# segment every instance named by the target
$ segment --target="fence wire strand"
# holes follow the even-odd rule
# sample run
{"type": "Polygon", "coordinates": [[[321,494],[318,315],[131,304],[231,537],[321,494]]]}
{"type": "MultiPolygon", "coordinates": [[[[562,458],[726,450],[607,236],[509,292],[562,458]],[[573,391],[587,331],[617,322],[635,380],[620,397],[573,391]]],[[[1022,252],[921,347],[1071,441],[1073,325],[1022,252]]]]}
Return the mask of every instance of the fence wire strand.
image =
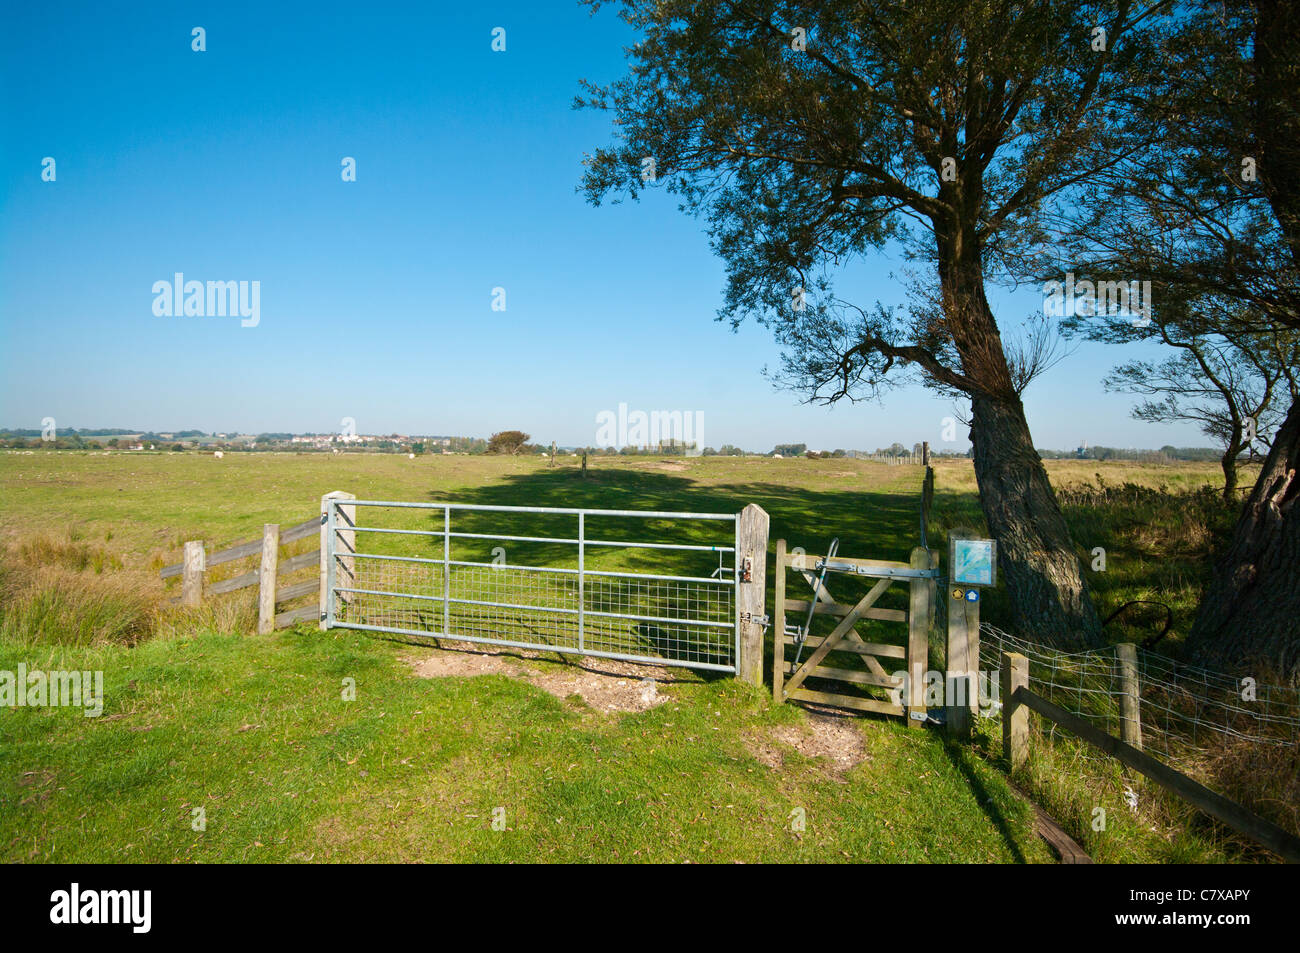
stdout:
{"type": "MultiPolygon", "coordinates": [[[[1257,745],[1297,746],[1300,742],[1300,690],[1284,685],[1254,684],[1138,648],[1139,720],[1143,750],[1186,773],[1192,774],[1205,750],[1226,740],[1257,745]]],[[[1075,653],[1059,651],[1012,636],[986,623],[981,625],[980,664],[990,672],[999,669],[1002,652],[1020,653],[1028,659],[1031,691],[1089,721],[1113,736],[1122,736],[1120,698],[1124,693],[1119,659],[1113,647],[1075,653]]]]}

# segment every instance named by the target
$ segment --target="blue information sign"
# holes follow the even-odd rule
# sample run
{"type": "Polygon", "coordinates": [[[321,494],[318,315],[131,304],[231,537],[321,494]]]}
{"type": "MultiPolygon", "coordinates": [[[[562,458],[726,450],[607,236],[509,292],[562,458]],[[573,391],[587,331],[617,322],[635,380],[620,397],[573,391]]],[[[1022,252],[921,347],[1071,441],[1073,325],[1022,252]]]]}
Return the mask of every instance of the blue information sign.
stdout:
{"type": "Polygon", "coordinates": [[[968,586],[994,586],[996,581],[996,545],[995,540],[959,538],[954,537],[950,541],[950,581],[953,585],[968,586]]]}

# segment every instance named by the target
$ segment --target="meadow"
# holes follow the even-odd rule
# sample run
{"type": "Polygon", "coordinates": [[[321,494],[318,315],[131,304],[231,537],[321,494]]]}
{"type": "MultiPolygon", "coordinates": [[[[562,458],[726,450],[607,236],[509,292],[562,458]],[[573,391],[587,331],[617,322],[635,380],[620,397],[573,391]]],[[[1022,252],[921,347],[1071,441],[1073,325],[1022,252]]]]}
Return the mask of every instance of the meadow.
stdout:
{"type": "MultiPolygon", "coordinates": [[[[595,676],[574,662],[524,653],[496,656],[478,671],[459,662],[428,678],[420,673],[439,658],[483,656],[435,650],[427,641],[303,627],[256,637],[251,595],[221,597],[199,609],[170,608],[158,568],[179,561],[183,541],[203,538],[211,550],[256,537],[268,521],[290,526],[311,517],[325,492],[342,489],[369,499],[732,512],[756,502],[772,515],[771,536],[819,553],[835,535],[843,555],[905,560],[919,538],[920,469],[847,459],[593,458],[586,478],[573,457],[551,466],[534,457],[281,454],[109,453],[0,453],[0,667],[103,670],[105,714],[89,719],[73,708],[0,708],[0,859],[11,861],[645,860],[650,861],[1051,861],[1033,830],[1032,810],[991,758],[885,719],[839,717],[771,703],[770,695],[730,680],[677,671],[657,682],[655,704],[601,705],[592,679],[637,692],[643,673],[628,665],[595,676]]],[[[1174,611],[1173,652],[1191,618],[1208,548],[1232,515],[1214,496],[1215,467],[1047,462],[1085,561],[1098,545],[1107,551],[1106,570],[1089,575],[1103,614],[1131,599],[1158,599],[1174,611]]],[[[1091,772],[1069,789],[1082,813],[1063,822],[1097,860],[1213,860],[1232,856],[1218,831],[1125,810],[1122,777],[1091,772]],[[1086,828],[1086,804],[1108,805],[1117,821],[1101,835],[1086,828]]],[[[947,530],[982,525],[969,462],[938,461],[930,544],[940,546],[947,530]]],[[[1159,625],[1136,614],[1106,630],[1114,641],[1146,638],[1159,625]]],[[[1006,605],[992,592],[984,618],[998,623],[1006,605]]]]}

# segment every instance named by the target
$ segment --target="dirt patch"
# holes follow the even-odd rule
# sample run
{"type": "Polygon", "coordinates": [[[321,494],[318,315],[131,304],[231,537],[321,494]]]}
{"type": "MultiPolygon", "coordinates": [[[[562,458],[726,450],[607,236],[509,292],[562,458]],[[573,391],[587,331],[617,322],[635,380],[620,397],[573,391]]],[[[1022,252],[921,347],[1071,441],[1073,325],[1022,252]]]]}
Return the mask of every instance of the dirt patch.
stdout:
{"type": "Polygon", "coordinates": [[[764,765],[779,770],[784,766],[785,758],[791,749],[810,759],[823,758],[834,773],[842,774],[868,758],[863,738],[852,719],[847,716],[808,711],[806,724],[797,726],[781,726],[774,729],[766,737],[752,736],[746,740],[746,746],[752,755],[764,765]]]}
{"type": "Polygon", "coordinates": [[[486,652],[475,650],[432,650],[407,659],[418,677],[471,677],[490,674],[501,674],[522,679],[561,699],[577,694],[591,708],[605,713],[646,711],[668,700],[661,690],[665,685],[681,681],[683,677],[667,669],[619,662],[615,660],[584,658],[568,663],[537,661],[531,656],[503,652],[486,652]]]}

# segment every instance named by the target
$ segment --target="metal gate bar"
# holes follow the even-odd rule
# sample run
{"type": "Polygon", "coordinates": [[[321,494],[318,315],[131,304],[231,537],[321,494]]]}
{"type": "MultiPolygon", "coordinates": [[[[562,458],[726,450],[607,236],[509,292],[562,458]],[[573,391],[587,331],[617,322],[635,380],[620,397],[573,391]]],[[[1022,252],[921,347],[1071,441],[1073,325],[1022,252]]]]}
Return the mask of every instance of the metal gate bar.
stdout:
{"type": "Polygon", "coordinates": [[[328,544],[326,626],[437,638],[727,672],[736,672],[740,629],[736,606],[735,539],[736,514],[567,508],[340,499],[329,501],[326,515],[328,544]],[[727,544],[588,538],[588,517],[612,520],[658,519],[685,522],[731,522],[734,527],[727,544]],[[577,537],[452,531],[452,511],[577,517],[577,537]],[[666,560],[681,554],[719,553],[719,565],[712,575],[632,571],[622,568],[591,568],[588,549],[662,551],[666,560]],[[452,559],[453,540],[511,542],[535,546],[576,546],[576,567],[452,559]],[[359,525],[341,518],[339,506],[442,512],[442,529],[418,529],[395,526],[359,525]],[[367,532],[392,539],[390,546],[403,546],[402,539],[442,539],[441,557],[360,551],[359,544],[342,553],[336,544],[342,529],[354,540],[367,532]],[[420,606],[441,603],[441,626],[420,606]],[[524,629],[527,637],[515,638],[496,629],[524,629]],[[347,586],[338,582],[340,564],[347,568],[347,586]],[[504,610],[515,614],[508,618],[480,610],[504,610]],[[732,554],[731,566],[722,565],[725,554],[732,554]],[[732,633],[724,642],[715,637],[727,631],[732,633]],[[474,631],[486,623],[492,631],[474,631]]]}

